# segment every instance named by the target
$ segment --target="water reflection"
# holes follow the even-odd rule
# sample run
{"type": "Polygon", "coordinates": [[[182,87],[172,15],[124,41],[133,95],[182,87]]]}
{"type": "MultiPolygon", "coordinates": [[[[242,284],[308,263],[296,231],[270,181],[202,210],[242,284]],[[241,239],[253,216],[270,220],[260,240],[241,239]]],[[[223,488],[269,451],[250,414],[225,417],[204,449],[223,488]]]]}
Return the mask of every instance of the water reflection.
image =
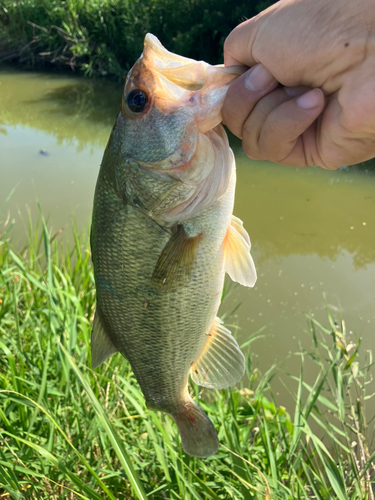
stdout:
{"type": "MultiPolygon", "coordinates": [[[[375,261],[375,246],[374,242],[375,212],[374,175],[370,172],[366,172],[367,164],[360,165],[361,172],[352,171],[326,172],[319,169],[289,169],[264,162],[250,162],[241,150],[239,141],[232,137],[231,142],[236,154],[239,180],[236,198],[236,212],[246,223],[252,237],[253,247],[259,254],[259,265],[272,258],[296,254],[313,254],[335,260],[343,249],[352,254],[355,270],[375,261]]],[[[64,145],[74,146],[76,152],[85,152],[85,148],[91,146],[90,152],[96,165],[100,162],[101,148],[105,145],[115,117],[118,111],[121,94],[121,85],[72,77],[39,73],[29,73],[3,70],[0,74],[0,134],[16,145],[18,140],[25,146],[26,128],[41,131],[55,138],[54,144],[44,139],[35,144],[34,156],[27,161],[29,173],[41,159],[36,156],[36,151],[46,150],[46,155],[56,156],[56,147],[64,145]],[[14,126],[18,131],[14,138],[14,126]],[[21,132],[21,124],[25,129],[21,132]]],[[[22,165],[25,160],[18,153],[12,152],[22,165]]],[[[1,143],[4,156],[7,146],[1,143]]],[[[84,163],[88,162],[86,153],[84,163]]],[[[59,174],[55,170],[56,180],[59,174]]]]}
{"type": "Polygon", "coordinates": [[[75,143],[78,151],[82,151],[88,145],[104,145],[108,137],[108,131],[111,127],[118,111],[121,97],[121,85],[99,80],[88,80],[80,78],[40,73],[24,73],[2,70],[0,74],[0,132],[5,135],[7,131],[4,125],[9,126],[22,125],[26,127],[37,129],[53,135],[57,140],[58,145],[75,143]]]}
{"type": "Polygon", "coordinates": [[[296,254],[302,255],[313,254],[335,260],[344,249],[353,255],[353,263],[355,270],[375,261],[375,175],[371,172],[360,172],[345,170],[331,172],[316,168],[304,169],[285,168],[264,162],[252,162],[240,154],[236,154],[239,180],[236,196],[236,212],[240,218],[246,219],[254,247],[260,254],[259,263],[278,257],[296,254]]]}

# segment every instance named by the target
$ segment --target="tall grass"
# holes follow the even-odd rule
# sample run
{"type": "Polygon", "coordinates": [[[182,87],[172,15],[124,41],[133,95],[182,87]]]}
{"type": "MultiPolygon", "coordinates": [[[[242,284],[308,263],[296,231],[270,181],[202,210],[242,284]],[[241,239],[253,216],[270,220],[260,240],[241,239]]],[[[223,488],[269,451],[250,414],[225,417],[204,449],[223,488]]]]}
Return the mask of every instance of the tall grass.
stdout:
{"type": "Polygon", "coordinates": [[[182,450],[176,428],[170,418],[146,409],[142,395],[128,363],[118,354],[94,371],[90,367],[90,349],[89,342],[95,295],[88,241],[74,230],[74,244],[70,246],[58,244],[59,235],[50,235],[42,219],[39,227],[30,229],[30,245],[22,252],[13,252],[5,228],[0,241],[0,499],[161,499],[207,500],[220,499],[338,499],[342,500],[373,499],[374,469],[373,420],[367,421],[365,407],[372,366],[371,353],[367,353],[359,363],[359,346],[347,342],[344,321],[338,326],[328,312],[327,328],[309,317],[309,326],[313,344],[311,352],[301,351],[294,356],[301,367],[300,377],[289,376],[288,386],[295,399],[294,409],[277,406],[272,391],[272,380],[278,373],[273,366],[262,377],[252,365],[251,356],[247,357],[247,382],[245,387],[220,392],[191,390],[218,430],[221,447],[216,455],[204,460],[188,457],[182,450]],[[304,380],[304,368],[308,362],[316,365],[317,377],[312,386],[304,380]]]}
{"type": "Polygon", "coordinates": [[[151,32],[158,36],[168,49],[180,54],[213,63],[222,63],[222,51],[224,39],[235,26],[245,19],[254,15],[275,1],[253,0],[238,0],[234,3],[230,0],[46,0],[1,0],[0,5],[0,61],[20,62],[29,66],[46,64],[51,66],[82,70],[88,75],[107,75],[120,79],[140,55],[145,34],[151,32]]]}

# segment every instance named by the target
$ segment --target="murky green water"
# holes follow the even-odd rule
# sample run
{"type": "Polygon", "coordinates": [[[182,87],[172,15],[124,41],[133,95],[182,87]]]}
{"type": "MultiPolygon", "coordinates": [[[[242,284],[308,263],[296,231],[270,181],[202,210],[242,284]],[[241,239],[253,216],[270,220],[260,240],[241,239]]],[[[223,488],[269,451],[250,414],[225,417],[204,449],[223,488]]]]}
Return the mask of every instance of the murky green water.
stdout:
{"type": "MultiPolygon", "coordinates": [[[[319,320],[327,322],[325,309],[328,304],[339,318],[341,313],[352,336],[362,336],[364,349],[375,348],[375,175],[365,172],[342,170],[330,173],[317,168],[298,169],[251,161],[242,153],[238,143],[234,143],[238,172],[235,214],[242,219],[250,235],[259,278],[255,289],[235,288],[222,309],[229,312],[241,301],[241,306],[230,321],[238,323],[241,328],[240,335],[244,341],[251,333],[266,325],[265,338],[252,345],[260,370],[265,371],[275,360],[291,371],[298,370],[298,360],[289,354],[298,350],[299,343],[309,346],[311,339],[303,332],[308,329],[304,312],[313,315],[319,320]]],[[[17,222],[12,234],[16,245],[21,245],[24,240],[27,217],[26,204],[37,218],[37,199],[54,229],[64,228],[68,236],[74,215],[80,228],[87,229],[89,225],[94,187],[104,147],[118,109],[122,87],[104,82],[96,82],[70,77],[7,71],[0,72],[0,205],[14,187],[15,192],[6,207],[17,222]]],[[[277,381],[276,390],[284,390],[277,381]]],[[[0,219],[6,219],[5,210],[0,219]]]]}

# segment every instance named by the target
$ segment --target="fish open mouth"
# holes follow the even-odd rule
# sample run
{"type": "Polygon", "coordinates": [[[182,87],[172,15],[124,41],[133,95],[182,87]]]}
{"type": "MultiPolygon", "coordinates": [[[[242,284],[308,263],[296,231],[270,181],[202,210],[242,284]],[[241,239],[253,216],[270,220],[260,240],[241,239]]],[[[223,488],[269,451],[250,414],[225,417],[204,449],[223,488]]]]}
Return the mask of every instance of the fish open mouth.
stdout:
{"type": "Polygon", "coordinates": [[[221,109],[229,84],[247,69],[242,66],[223,67],[223,65],[213,66],[203,61],[198,61],[175,54],[167,50],[153,34],[147,34],[145,38],[143,53],[130,72],[125,87],[125,97],[136,89],[147,88],[151,101],[155,102],[160,111],[166,114],[170,114],[183,107],[193,109],[199,129],[202,133],[212,129],[221,122],[221,109]]]}

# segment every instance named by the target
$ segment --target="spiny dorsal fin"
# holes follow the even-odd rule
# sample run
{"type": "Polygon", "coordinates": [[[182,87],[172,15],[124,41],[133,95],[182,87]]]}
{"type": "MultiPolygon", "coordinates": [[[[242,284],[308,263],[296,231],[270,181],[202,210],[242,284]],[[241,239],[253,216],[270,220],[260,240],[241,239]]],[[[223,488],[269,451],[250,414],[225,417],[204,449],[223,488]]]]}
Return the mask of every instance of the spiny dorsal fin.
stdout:
{"type": "Polygon", "coordinates": [[[236,341],[229,330],[224,326],[219,318],[215,318],[204,349],[198,361],[191,366],[191,376],[193,381],[197,384],[208,388],[221,389],[225,389],[234,385],[239,382],[243,375],[245,370],[245,359],[236,341]]]}
{"type": "Polygon", "coordinates": [[[251,246],[249,236],[244,228],[241,220],[234,216],[232,216],[232,220],[224,240],[224,270],[228,273],[232,280],[249,287],[253,287],[256,281],[257,277],[255,266],[250,252],[251,246]]]}
{"type": "Polygon", "coordinates": [[[92,332],[91,337],[91,346],[92,368],[94,369],[98,366],[109,357],[118,352],[117,348],[113,344],[109,337],[105,331],[100,318],[98,311],[96,311],[94,319],[92,332]]]}
{"type": "Polygon", "coordinates": [[[193,237],[189,237],[185,231],[182,225],[179,225],[176,232],[171,238],[164,248],[158,260],[152,276],[152,282],[156,285],[162,288],[169,289],[189,283],[198,245],[201,235],[193,237]]]}

